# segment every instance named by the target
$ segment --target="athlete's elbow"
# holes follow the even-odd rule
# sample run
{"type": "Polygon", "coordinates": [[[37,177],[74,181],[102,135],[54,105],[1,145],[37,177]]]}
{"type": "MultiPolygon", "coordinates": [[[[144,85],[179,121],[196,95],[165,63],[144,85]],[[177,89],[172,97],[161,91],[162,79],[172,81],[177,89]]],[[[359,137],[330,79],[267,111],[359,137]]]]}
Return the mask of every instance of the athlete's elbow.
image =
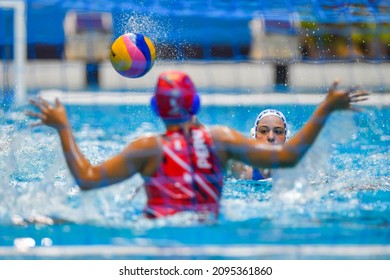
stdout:
{"type": "Polygon", "coordinates": [[[87,172],[80,174],[79,174],[76,176],[74,176],[77,184],[82,191],[87,191],[92,190],[97,188],[102,187],[102,181],[95,177],[93,172],[89,171],[91,172],[87,172]]]}
{"type": "Polygon", "coordinates": [[[92,190],[97,189],[108,187],[121,181],[123,180],[116,178],[116,179],[105,177],[95,176],[91,176],[93,177],[88,177],[80,178],[76,180],[81,191],[88,191],[92,190]]]}
{"type": "Polygon", "coordinates": [[[96,188],[96,183],[93,182],[87,179],[80,178],[76,178],[76,182],[81,191],[87,191],[92,190],[96,188]]]}
{"type": "Polygon", "coordinates": [[[94,185],[84,181],[77,181],[77,185],[79,186],[80,190],[85,191],[93,190],[95,188],[94,185]]]}

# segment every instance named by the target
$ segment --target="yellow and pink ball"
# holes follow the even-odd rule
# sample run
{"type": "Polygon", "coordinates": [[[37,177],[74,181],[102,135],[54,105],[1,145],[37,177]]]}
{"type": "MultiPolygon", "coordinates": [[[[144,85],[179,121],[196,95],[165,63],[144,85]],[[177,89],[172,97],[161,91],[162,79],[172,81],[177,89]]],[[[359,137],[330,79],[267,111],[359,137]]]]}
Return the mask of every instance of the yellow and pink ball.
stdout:
{"type": "Polygon", "coordinates": [[[118,73],[127,78],[138,78],[144,76],[153,66],[156,59],[156,53],[155,48],[151,40],[147,37],[141,34],[131,33],[127,33],[118,37],[113,43],[111,47],[110,60],[113,67],[118,73]]]}

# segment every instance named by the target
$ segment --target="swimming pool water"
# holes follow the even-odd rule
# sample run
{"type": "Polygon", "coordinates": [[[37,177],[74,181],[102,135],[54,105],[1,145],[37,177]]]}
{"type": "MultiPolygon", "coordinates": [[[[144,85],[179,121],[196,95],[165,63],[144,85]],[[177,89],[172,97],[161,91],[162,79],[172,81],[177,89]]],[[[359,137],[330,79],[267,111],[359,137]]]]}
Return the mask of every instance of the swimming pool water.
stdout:
{"type": "MultiPolygon", "coordinates": [[[[30,121],[22,112],[24,108],[2,113],[0,127],[0,259],[63,258],[134,258],[138,259],[163,258],[267,258],[286,259],[315,258],[390,258],[390,191],[389,148],[390,140],[389,107],[364,106],[362,113],[340,112],[334,113],[312,148],[295,168],[275,170],[273,181],[259,182],[236,180],[227,176],[221,204],[221,216],[214,224],[200,224],[188,213],[156,221],[145,220],[140,216],[145,200],[141,178],[137,176],[109,188],[81,194],[67,170],[56,133],[48,127],[29,128],[30,121]],[[53,225],[29,223],[30,219],[38,219],[44,217],[55,217],[60,223],[53,225]]],[[[120,151],[126,143],[141,133],[163,131],[163,125],[147,106],[67,105],[68,114],[81,149],[93,163],[97,163],[120,151]]],[[[258,112],[267,107],[255,106],[215,106],[203,106],[198,117],[205,125],[220,124],[229,125],[247,135],[258,112]]],[[[315,107],[311,105],[277,105],[276,108],[284,112],[294,134],[310,116],[315,107]]]]}

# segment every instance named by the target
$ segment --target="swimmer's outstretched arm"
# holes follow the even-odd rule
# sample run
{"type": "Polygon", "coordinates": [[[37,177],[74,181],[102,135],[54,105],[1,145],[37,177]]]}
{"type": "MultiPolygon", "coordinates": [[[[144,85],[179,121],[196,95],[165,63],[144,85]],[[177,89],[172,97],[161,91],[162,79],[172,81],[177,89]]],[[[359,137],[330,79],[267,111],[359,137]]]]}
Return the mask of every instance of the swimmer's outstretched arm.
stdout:
{"type": "Polygon", "coordinates": [[[325,99],[317,108],[309,120],[298,133],[285,144],[280,151],[280,156],[282,160],[282,164],[286,163],[295,165],[299,161],[312,145],[332,112],[339,110],[346,110],[359,111],[351,105],[355,103],[367,100],[368,92],[364,90],[360,90],[359,88],[350,88],[346,90],[338,90],[337,87],[340,81],[336,80],[329,89],[328,93],[325,99]]]}
{"type": "Polygon", "coordinates": [[[61,141],[62,147],[66,161],[71,173],[82,190],[88,190],[107,186],[124,180],[139,172],[148,173],[148,168],[154,167],[147,165],[148,160],[155,155],[155,162],[158,162],[159,148],[157,138],[150,136],[137,139],[126,147],[122,152],[99,165],[92,165],[81,152],[76,142],[63,105],[56,99],[54,106],[41,98],[36,101],[34,100],[29,101],[40,111],[38,113],[30,111],[25,113],[40,120],[32,126],[45,125],[52,127],[57,130],[61,141]]]}
{"type": "Polygon", "coordinates": [[[279,166],[294,166],[304,155],[312,145],[332,112],[339,110],[348,110],[357,111],[359,110],[351,105],[351,104],[367,100],[369,93],[365,90],[360,89],[356,87],[345,90],[338,90],[339,80],[335,80],[328,90],[328,93],[325,99],[317,108],[309,120],[298,133],[283,146],[279,152],[280,164],[279,166]]]}
{"type": "Polygon", "coordinates": [[[238,132],[227,128],[217,128],[212,130],[212,134],[215,141],[217,150],[224,164],[229,159],[234,159],[253,166],[268,168],[283,167],[290,167],[295,165],[304,155],[312,145],[331,113],[335,111],[344,109],[355,110],[350,104],[366,100],[368,95],[367,91],[354,88],[342,91],[337,89],[339,82],[335,81],[330,88],[326,98],[317,108],[310,119],[298,133],[285,144],[281,146],[277,146],[261,145],[252,140],[245,137],[238,132]]]}

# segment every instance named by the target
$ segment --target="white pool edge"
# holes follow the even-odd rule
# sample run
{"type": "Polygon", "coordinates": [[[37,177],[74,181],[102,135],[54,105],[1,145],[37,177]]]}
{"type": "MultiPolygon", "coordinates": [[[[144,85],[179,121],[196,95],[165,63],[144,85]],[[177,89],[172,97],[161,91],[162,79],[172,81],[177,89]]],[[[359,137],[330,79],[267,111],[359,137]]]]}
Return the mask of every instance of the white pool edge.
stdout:
{"type": "MultiPolygon", "coordinates": [[[[317,105],[325,98],[325,94],[293,93],[281,93],[233,94],[214,93],[201,95],[201,101],[203,105],[227,106],[270,105],[284,104],[289,105],[317,105]]],[[[150,103],[151,93],[128,92],[124,93],[99,91],[95,92],[82,91],[78,92],[69,92],[58,90],[41,90],[38,95],[52,103],[57,98],[65,104],[76,105],[91,105],[95,104],[112,105],[146,105],[150,103]]],[[[390,106],[390,94],[380,94],[376,93],[370,95],[368,100],[359,103],[359,105],[380,106],[390,106]]]]}
{"type": "Polygon", "coordinates": [[[190,258],[194,257],[213,258],[217,257],[228,258],[253,258],[266,259],[270,258],[283,259],[380,259],[386,259],[390,257],[390,245],[357,245],[353,244],[349,245],[335,245],[322,244],[318,245],[232,245],[228,246],[224,245],[211,245],[194,247],[186,246],[166,246],[162,247],[144,246],[97,245],[40,247],[28,248],[22,250],[14,247],[0,247],[0,258],[39,258],[43,259],[54,258],[66,259],[79,258],[95,258],[98,256],[111,259],[125,257],[142,258],[146,257],[165,258],[190,258]]]}

